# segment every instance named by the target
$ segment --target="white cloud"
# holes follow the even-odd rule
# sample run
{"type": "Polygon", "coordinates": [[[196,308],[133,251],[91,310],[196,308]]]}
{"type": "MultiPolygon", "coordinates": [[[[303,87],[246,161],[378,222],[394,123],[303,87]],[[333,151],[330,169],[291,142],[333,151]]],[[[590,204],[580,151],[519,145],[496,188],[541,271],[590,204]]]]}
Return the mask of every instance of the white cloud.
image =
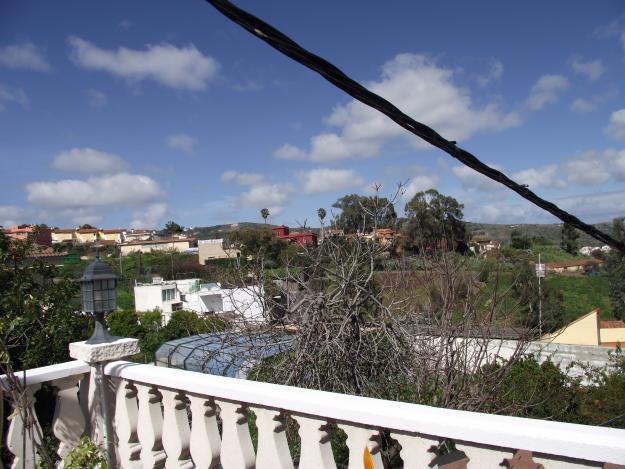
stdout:
{"type": "Polygon", "coordinates": [[[625,181],[625,150],[619,150],[607,149],[605,150],[590,150],[570,158],[562,164],[563,170],[567,173],[569,181],[581,184],[594,185],[602,184],[612,180],[619,182],[625,181]]]}
{"type": "Polygon", "coordinates": [[[625,108],[620,110],[616,111],[611,114],[608,127],[606,128],[606,132],[613,138],[621,140],[625,140],[625,108]]]}
{"type": "Polygon", "coordinates": [[[288,160],[303,160],[307,158],[306,152],[303,150],[293,145],[289,144],[285,144],[275,150],[273,154],[275,158],[279,159],[288,160]]]}
{"type": "Polygon", "coordinates": [[[557,101],[560,92],[567,88],[568,84],[567,78],[562,75],[542,75],[533,86],[527,101],[527,106],[532,110],[540,110],[547,104],[557,101]]]}
{"type": "Polygon", "coordinates": [[[354,170],[318,168],[310,171],[297,173],[297,177],[303,185],[304,192],[311,194],[331,192],[361,185],[364,181],[362,177],[357,174],[354,170]]]}
{"type": "Polygon", "coordinates": [[[120,47],[116,50],[109,50],[103,49],[81,38],[73,36],[68,39],[71,49],[71,58],[75,64],[84,68],[103,71],[125,78],[132,82],[137,82],[149,79],[173,88],[195,90],[200,90],[205,88],[209,81],[215,77],[219,68],[218,62],[213,58],[202,53],[192,44],[179,48],[173,45],[165,43],[158,45],[147,45],[145,50],[136,50],[120,47]]]}
{"type": "Polygon", "coordinates": [[[105,93],[94,89],[90,89],[86,91],[90,107],[98,108],[103,106],[107,104],[108,99],[105,93]]]}
{"type": "Polygon", "coordinates": [[[592,222],[605,221],[617,217],[625,215],[625,208],[622,201],[625,200],[625,191],[614,191],[616,192],[596,193],[576,195],[557,199],[556,203],[566,210],[592,222]]]}
{"type": "Polygon", "coordinates": [[[258,91],[264,88],[259,82],[251,80],[246,80],[245,82],[237,83],[231,86],[235,91],[242,92],[247,92],[258,91]]]}
{"type": "Polygon", "coordinates": [[[558,166],[554,164],[552,165],[548,165],[540,169],[530,168],[514,173],[511,178],[518,183],[528,185],[531,190],[545,187],[562,188],[566,186],[565,182],[556,178],[558,171],[558,166]]]}
{"type": "Polygon", "coordinates": [[[259,184],[261,185],[252,186],[249,191],[242,193],[239,198],[239,204],[241,207],[256,208],[268,208],[272,214],[276,215],[283,210],[283,206],[290,198],[294,188],[289,184],[259,184]]]}
{"type": "Polygon", "coordinates": [[[0,205],[0,225],[6,227],[13,225],[19,224],[24,222],[27,215],[26,210],[20,207],[12,205],[0,205]]]}
{"type": "Polygon", "coordinates": [[[585,62],[578,58],[576,58],[571,61],[571,66],[575,73],[581,74],[585,76],[589,79],[593,81],[597,80],[599,78],[604,74],[605,70],[602,60],[598,59],[590,61],[585,62]]]}
{"type": "Polygon", "coordinates": [[[498,80],[502,77],[504,69],[502,62],[498,60],[495,60],[491,62],[489,70],[487,74],[478,77],[478,82],[483,88],[492,82],[498,80]]]}
{"type": "Polygon", "coordinates": [[[571,110],[582,113],[587,112],[591,112],[595,110],[600,103],[597,99],[597,95],[589,99],[582,98],[578,98],[573,101],[571,105],[571,110]]]}
{"type": "Polygon", "coordinates": [[[134,213],[130,223],[130,228],[154,228],[158,227],[168,213],[169,211],[168,205],[164,203],[153,203],[141,210],[134,213]]]}
{"type": "Polygon", "coordinates": [[[413,198],[416,193],[425,191],[436,188],[439,181],[439,177],[435,175],[421,175],[410,179],[407,185],[402,189],[404,190],[403,197],[404,199],[409,200],[413,198]]]}
{"type": "Polygon", "coordinates": [[[50,67],[43,55],[33,43],[24,43],[22,44],[9,45],[4,47],[0,47],[0,66],[15,69],[27,69],[41,71],[49,70],[50,67]]]}
{"type": "MultiPolygon", "coordinates": [[[[400,54],[382,66],[382,77],[377,81],[366,84],[372,91],[397,104],[405,113],[434,128],[447,138],[461,141],[480,131],[498,131],[520,123],[519,115],[502,113],[494,101],[481,107],[474,104],[469,91],[454,84],[454,71],[440,67],[432,60],[422,55],[400,54]]],[[[310,160],[318,162],[335,161],[355,157],[369,157],[377,155],[384,144],[396,138],[405,138],[418,149],[428,149],[428,145],[396,124],[381,113],[352,99],[348,104],[337,106],[325,120],[328,125],[338,128],[338,132],[325,132],[311,138],[310,160]]]]}
{"type": "Polygon", "coordinates": [[[28,183],[25,187],[28,201],[40,207],[51,209],[74,209],[92,207],[100,207],[109,205],[116,206],[137,206],[149,203],[162,196],[163,192],[157,182],[145,175],[120,173],[112,175],[90,177],[85,180],[79,180],[69,179],[57,181],[41,181],[28,183]]]}
{"type": "MultiPolygon", "coordinates": [[[[500,184],[466,166],[462,165],[452,167],[452,171],[456,177],[460,180],[462,187],[468,190],[476,190],[484,192],[489,192],[499,190],[505,187],[500,184]]],[[[501,170],[501,166],[490,164],[489,166],[496,169],[501,170]]]]}
{"type": "Polygon", "coordinates": [[[52,167],[62,171],[75,172],[89,174],[110,174],[124,171],[127,167],[127,163],[119,156],[90,148],[74,148],[62,152],[57,155],[52,162],[52,167]]]}
{"type": "Polygon", "coordinates": [[[232,170],[224,172],[221,176],[221,181],[227,183],[232,182],[238,185],[245,186],[251,186],[260,184],[264,181],[264,177],[262,174],[254,173],[243,173],[232,170]]]}
{"type": "Polygon", "coordinates": [[[189,154],[193,153],[194,149],[198,142],[198,139],[189,135],[181,133],[182,134],[178,134],[170,135],[167,139],[167,144],[169,148],[176,150],[182,151],[189,154]]]}
{"type": "Polygon", "coordinates": [[[27,108],[29,104],[28,98],[24,91],[20,88],[11,88],[4,85],[0,82],[0,112],[6,110],[6,103],[15,103],[20,105],[24,108],[27,108]]]}

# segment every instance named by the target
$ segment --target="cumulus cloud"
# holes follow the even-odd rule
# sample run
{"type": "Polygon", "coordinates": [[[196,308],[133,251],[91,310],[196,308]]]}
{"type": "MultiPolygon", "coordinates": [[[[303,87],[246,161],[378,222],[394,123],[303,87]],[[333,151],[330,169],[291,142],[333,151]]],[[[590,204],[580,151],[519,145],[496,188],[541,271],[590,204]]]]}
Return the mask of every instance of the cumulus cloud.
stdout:
{"type": "Polygon", "coordinates": [[[616,111],[611,114],[608,127],[606,129],[607,134],[616,139],[625,140],[625,108],[620,110],[616,111]]]}
{"type": "Polygon", "coordinates": [[[608,149],[606,150],[590,150],[570,158],[563,163],[562,167],[566,173],[569,181],[581,184],[594,185],[602,184],[611,180],[619,182],[625,181],[625,150],[620,150],[608,149]]]}
{"type": "Polygon", "coordinates": [[[303,185],[304,192],[311,194],[331,192],[348,188],[362,185],[365,180],[353,170],[349,169],[335,169],[319,168],[310,171],[297,173],[297,177],[303,185]]]}
{"type": "Polygon", "coordinates": [[[410,179],[404,189],[403,195],[404,199],[409,200],[413,198],[416,193],[436,188],[439,181],[439,177],[435,175],[420,175],[410,179]]]}
{"type": "Polygon", "coordinates": [[[512,174],[512,179],[518,183],[528,185],[531,190],[547,187],[558,188],[562,188],[566,186],[565,180],[557,179],[558,171],[558,166],[554,164],[537,169],[533,168],[526,169],[512,174]]]}
{"type": "Polygon", "coordinates": [[[282,211],[284,205],[290,197],[293,191],[293,187],[289,184],[260,184],[251,187],[247,192],[242,193],[239,197],[239,204],[241,207],[254,208],[268,208],[272,214],[276,215],[282,211]]]}
{"type": "Polygon", "coordinates": [[[588,99],[584,98],[578,98],[573,101],[571,105],[571,110],[582,113],[594,111],[600,103],[600,100],[597,99],[597,95],[593,97],[588,99]]]}
{"type": "Polygon", "coordinates": [[[559,94],[568,87],[568,79],[562,75],[542,75],[533,86],[526,102],[530,110],[540,110],[547,104],[557,101],[559,94]]]}
{"type": "Polygon", "coordinates": [[[45,71],[50,69],[50,66],[39,49],[33,43],[22,43],[0,47],[0,66],[1,66],[13,69],[27,69],[39,71],[45,71]]]}
{"type": "Polygon", "coordinates": [[[502,62],[498,60],[493,60],[490,65],[490,67],[487,73],[478,77],[478,82],[483,88],[492,82],[498,80],[502,77],[504,69],[502,62]]]}
{"type": "Polygon", "coordinates": [[[168,213],[169,211],[168,205],[164,203],[154,203],[149,205],[140,211],[136,211],[133,215],[133,217],[130,222],[130,227],[135,229],[140,228],[154,228],[158,227],[168,213]]]}
{"type": "MultiPolygon", "coordinates": [[[[431,126],[448,138],[455,140],[465,139],[479,131],[497,131],[520,124],[520,117],[514,113],[502,113],[494,102],[481,106],[475,105],[468,90],[454,83],[454,72],[439,66],[426,56],[413,54],[399,54],[382,66],[382,78],[366,85],[374,92],[399,105],[404,112],[431,126]]],[[[311,138],[309,159],[316,162],[327,162],[356,157],[369,157],[377,155],[385,143],[395,138],[406,138],[418,149],[427,149],[428,145],[398,126],[384,115],[352,99],[348,104],[337,106],[325,120],[327,124],[338,129],[334,132],[324,132],[311,138]]]]}
{"type": "Polygon", "coordinates": [[[307,158],[307,155],[305,151],[293,145],[289,144],[285,144],[275,150],[273,154],[275,158],[279,159],[288,160],[303,160],[307,158]]]}
{"type": "Polygon", "coordinates": [[[89,174],[111,174],[125,171],[127,167],[125,160],[116,155],[89,148],[74,148],[62,152],[57,155],[52,162],[52,167],[61,171],[74,172],[89,174]]]}
{"type": "Polygon", "coordinates": [[[90,106],[96,108],[102,107],[107,104],[108,99],[105,93],[94,89],[90,89],[86,91],[88,101],[90,106]]]}
{"type": "Polygon", "coordinates": [[[239,172],[232,170],[224,172],[221,176],[221,181],[227,183],[233,182],[238,185],[245,186],[249,186],[261,184],[264,180],[264,175],[257,173],[245,173],[239,172]]]}
{"type": "MultiPolygon", "coordinates": [[[[475,190],[483,192],[490,192],[502,189],[502,185],[481,174],[466,166],[463,165],[459,166],[455,166],[451,168],[453,173],[459,180],[463,188],[469,190],[475,190]]],[[[490,167],[501,170],[500,166],[492,164],[489,164],[490,167]]]]}
{"type": "Polygon", "coordinates": [[[186,134],[183,133],[179,134],[170,135],[167,139],[167,143],[168,147],[174,150],[182,151],[189,154],[193,153],[194,149],[198,142],[198,139],[186,134]]]}
{"type": "Polygon", "coordinates": [[[12,205],[0,205],[0,225],[6,227],[18,224],[23,223],[27,215],[27,211],[20,207],[12,205]]]}
{"type": "Polygon", "coordinates": [[[20,88],[14,88],[8,87],[0,83],[0,112],[5,111],[7,103],[13,103],[18,104],[24,108],[27,108],[29,104],[28,98],[25,92],[20,88]]]}
{"type": "Polygon", "coordinates": [[[147,45],[145,50],[137,50],[120,47],[116,50],[103,49],[82,38],[72,36],[68,40],[71,50],[71,59],[78,66],[93,70],[105,71],[133,82],[139,82],[145,80],[152,80],[163,85],[178,89],[199,90],[204,89],[211,80],[217,75],[219,64],[215,59],[202,53],[192,44],[180,48],[167,43],[156,45],[147,45]]]}
{"type": "Polygon", "coordinates": [[[41,181],[28,183],[25,187],[28,201],[40,207],[51,209],[71,209],[107,206],[137,206],[149,203],[162,196],[163,192],[157,182],[145,175],[119,173],[114,175],[96,176],[83,180],[70,179],[55,181],[41,181]]]}
{"type": "Polygon", "coordinates": [[[584,62],[581,58],[576,58],[571,61],[571,66],[574,72],[585,76],[589,79],[593,81],[597,80],[599,78],[604,74],[605,70],[602,60],[598,59],[584,62]]]}

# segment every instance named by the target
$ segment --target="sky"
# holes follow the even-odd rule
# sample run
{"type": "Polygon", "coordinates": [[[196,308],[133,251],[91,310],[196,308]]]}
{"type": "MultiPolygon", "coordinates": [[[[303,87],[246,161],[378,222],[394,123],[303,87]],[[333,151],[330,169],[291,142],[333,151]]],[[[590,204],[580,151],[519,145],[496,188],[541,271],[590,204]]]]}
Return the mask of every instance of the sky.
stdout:
{"type": "MultiPolygon", "coordinates": [[[[37,222],[65,228],[86,223],[103,227],[151,228],[172,220],[188,227],[261,220],[260,208],[270,209],[269,223],[318,226],[317,209],[323,207],[332,215],[332,203],[347,193],[395,195],[398,182],[403,185],[396,204],[398,213],[416,192],[433,188],[462,202],[466,220],[491,223],[555,222],[555,218],[403,130],[382,115],[357,103],[313,72],[288,59],[222,16],[204,0],[111,2],[3,0],[0,4],[0,225],[37,222]]],[[[625,5],[621,0],[540,2],[460,1],[425,2],[240,0],[237,4],[277,27],[307,49],[325,58],[408,114],[538,193],[590,223],[625,215],[625,5]]]]}

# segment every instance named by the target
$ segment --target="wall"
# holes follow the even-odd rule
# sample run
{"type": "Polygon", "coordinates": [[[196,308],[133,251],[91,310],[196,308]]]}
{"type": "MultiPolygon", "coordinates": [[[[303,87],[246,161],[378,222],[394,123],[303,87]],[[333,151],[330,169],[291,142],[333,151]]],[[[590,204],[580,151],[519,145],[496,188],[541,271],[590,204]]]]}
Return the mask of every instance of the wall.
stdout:
{"type": "Polygon", "coordinates": [[[155,309],[163,310],[163,305],[161,293],[161,285],[139,285],[134,287],[135,307],[136,311],[143,312],[151,311],[155,309]]]}
{"type": "Polygon", "coordinates": [[[618,342],[625,345],[625,328],[600,328],[600,339],[601,343],[608,343],[612,344],[618,342]]]}
{"type": "Polygon", "coordinates": [[[223,298],[224,312],[232,312],[243,317],[249,321],[264,321],[262,298],[263,300],[263,289],[260,287],[244,287],[246,288],[224,289],[222,296],[223,298]]]}
{"type": "Polygon", "coordinates": [[[563,328],[551,334],[544,335],[542,338],[543,341],[560,344],[598,345],[600,344],[599,329],[599,314],[598,310],[594,310],[589,313],[579,318],[563,328]]]}
{"type": "Polygon", "coordinates": [[[199,263],[204,266],[206,259],[213,259],[236,258],[240,251],[233,249],[223,249],[223,239],[215,239],[211,240],[198,240],[198,249],[199,263]]]}
{"type": "Polygon", "coordinates": [[[173,243],[172,242],[164,243],[153,244],[121,245],[120,248],[122,256],[131,254],[133,252],[139,252],[148,253],[154,251],[165,251],[174,250],[180,252],[182,252],[190,247],[189,241],[177,241],[173,243]]]}

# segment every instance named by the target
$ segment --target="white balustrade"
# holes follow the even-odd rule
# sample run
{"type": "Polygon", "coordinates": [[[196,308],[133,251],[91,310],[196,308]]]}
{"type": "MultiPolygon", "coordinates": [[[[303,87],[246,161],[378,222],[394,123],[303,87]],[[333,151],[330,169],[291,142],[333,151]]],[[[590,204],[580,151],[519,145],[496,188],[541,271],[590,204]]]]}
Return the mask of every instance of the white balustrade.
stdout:
{"type": "Polygon", "coordinates": [[[13,392],[23,392],[17,402],[11,402],[13,411],[7,418],[10,422],[6,437],[6,445],[9,451],[13,455],[12,468],[34,468],[40,458],[37,450],[43,435],[35,409],[35,394],[44,383],[50,383],[57,391],[52,427],[53,432],[60,442],[57,453],[60,457],[66,456],[78,443],[81,436],[85,434],[88,426],[79,398],[79,387],[86,383],[86,376],[89,372],[89,366],[82,361],[73,361],[19,372],[17,371],[11,379],[5,375],[0,376],[0,385],[4,391],[3,396],[10,399],[12,393],[7,390],[14,387],[13,392]]]}
{"type": "MultiPolygon", "coordinates": [[[[222,377],[115,360],[104,367],[104,375],[110,385],[116,385],[114,425],[116,444],[117,467],[128,469],[150,468],[203,469],[293,469],[295,465],[287,441],[286,420],[289,416],[297,423],[300,442],[298,469],[336,469],[331,442],[337,427],[347,435],[345,445],[349,452],[348,469],[365,469],[365,448],[374,469],[383,469],[381,441],[394,445],[406,469],[429,468],[436,460],[440,468],[495,469],[500,467],[538,469],[625,468],[625,430],[580,425],[452,410],[338,394],[222,377]],[[445,439],[455,443],[456,453],[437,457],[433,451],[445,439]],[[252,445],[252,414],[256,416],[257,452],[252,445]]],[[[6,446],[13,455],[12,468],[34,468],[37,460],[36,447],[41,434],[34,411],[34,395],[44,382],[57,388],[55,413],[51,429],[60,442],[57,452],[61,458],[67,455],[89,428],[84,396],[90,366],[77,361],[27,371],[25,379],[21,376],[27,410],[35,417],[33,426],[24,425],[23,411],[11,414],[6,446]]],[[[7,377],[0,377],[0,383],[7,385],[7,377]]]]}

